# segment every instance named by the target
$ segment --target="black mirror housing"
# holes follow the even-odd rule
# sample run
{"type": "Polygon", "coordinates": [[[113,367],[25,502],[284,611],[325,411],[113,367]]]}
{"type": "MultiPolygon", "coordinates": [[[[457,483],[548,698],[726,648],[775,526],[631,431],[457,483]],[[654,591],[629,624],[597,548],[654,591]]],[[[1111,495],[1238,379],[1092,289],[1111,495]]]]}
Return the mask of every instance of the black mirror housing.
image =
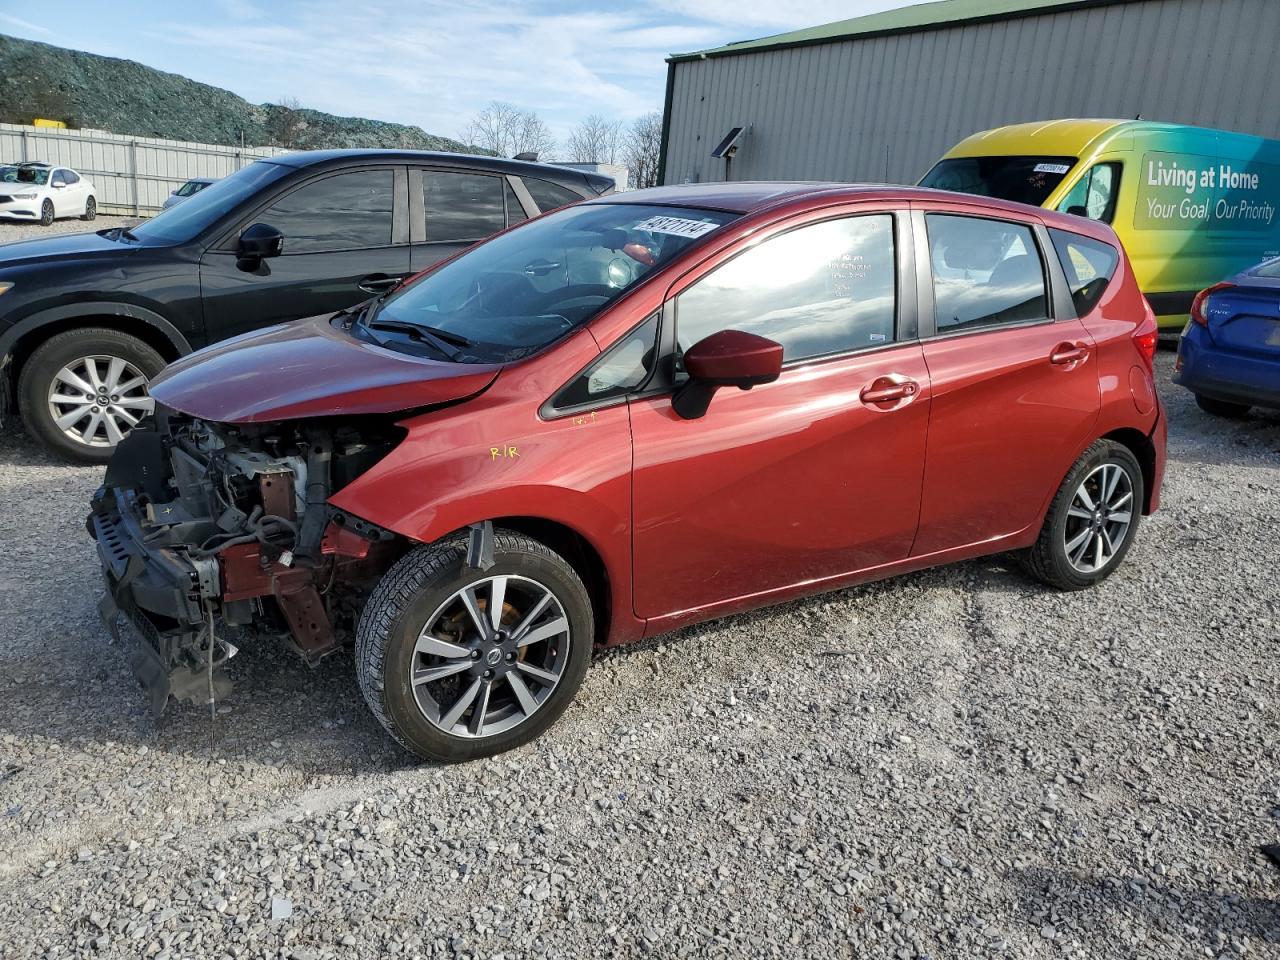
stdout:
{"type": "Polygon", "coordinates": [[[240,234],[237,253],[240,258],[266,258],[280,256],[283,250],[284,236],[277,228],[265,223],[253,223],[240,234]]]}

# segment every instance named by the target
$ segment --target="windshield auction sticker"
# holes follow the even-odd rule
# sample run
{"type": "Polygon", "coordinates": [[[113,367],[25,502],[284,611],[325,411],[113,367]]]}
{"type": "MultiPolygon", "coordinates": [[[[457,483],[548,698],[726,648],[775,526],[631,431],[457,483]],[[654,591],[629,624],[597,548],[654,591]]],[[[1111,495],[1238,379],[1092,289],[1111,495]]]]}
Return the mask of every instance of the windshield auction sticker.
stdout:
{"type": "Polygon", "coordinates": [[[1193,230],[1203,228],[1221,232],[1268,232],[1278,227],[1277,206],[1280,202],[1280,168],[1268,164],[1186,154],[1153,152],[1143,155],[1139,171],[1138,198],[1134,224],[1137,229],[1160,230],[1193,230]]]}
{"type": "Polygon", "coordinates": [[[636,225],[634,229],[645,232],[667,234],[690,238],[697,238],[717,228],[719,224],[712,222],[665,216],[653,216],[636,225]]]}
{"type": "Polygon", "coordinates": [[[1037,163],[1033,169],[1033,173],[1066,174],[1070,169],[1070,165],[1053,163],[1037,163]]]}

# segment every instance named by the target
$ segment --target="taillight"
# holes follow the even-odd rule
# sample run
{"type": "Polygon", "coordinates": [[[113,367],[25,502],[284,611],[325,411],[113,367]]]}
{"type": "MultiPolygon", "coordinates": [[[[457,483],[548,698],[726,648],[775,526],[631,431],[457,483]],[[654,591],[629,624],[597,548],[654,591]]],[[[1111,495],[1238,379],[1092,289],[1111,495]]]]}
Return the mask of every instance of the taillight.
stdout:
{"type": "Polygon", "coordinates": [[[1153,310],[1144,298],[1143,303],[1145,308],[1143,320],[1139,324],[1133,335],[1134,345],[1151,373],[1154,373],[1154,358],[1158,343],[1159,331],[1153,310]]]}
{"type": "Polygon", "coordinates": [[[1231,288],[1234,284],[1227,282],[1219,282],[1199,292],[1194,298],[1190,310],[1190,316],[1192,321],[1202,326],[1208,327],[1208,321],[1204,311],[1205,304],[1209,297],[1221,290],[1231,288]]]}

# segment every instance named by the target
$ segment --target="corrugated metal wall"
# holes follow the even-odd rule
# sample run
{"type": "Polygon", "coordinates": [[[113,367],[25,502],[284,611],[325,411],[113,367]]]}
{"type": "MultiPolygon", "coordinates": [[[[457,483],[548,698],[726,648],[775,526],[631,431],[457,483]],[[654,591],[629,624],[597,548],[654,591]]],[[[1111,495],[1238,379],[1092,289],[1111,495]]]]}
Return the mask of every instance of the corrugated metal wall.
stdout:
{"type": "Polygon", "coordinates": [[[154,214],[173,189],[192,177],[224,177],[257,158],[288,151],[269,147],[237,148],[164,139],[129,137],[93,130],[69,130],[0,123],[0,162],[40,161],[70,167],[90,179],[96,188],[98,208],[103,213],[154,214]]]}
{"type": "Polygon", "coordinates": [[[732,165],[731,179],[816,179],[915,182],[947,148],[971,133],[1010,123],[1069,117],[1145,118],[1221,128],[1280,138],[1280,104],[1275,77],[1280,35],[1280,0],[1141,0],[1134,2],[927,31],[675,63],[664,182],[725,180],[725,163],[709,153],[732,126],[751,126],[732,165]]]}

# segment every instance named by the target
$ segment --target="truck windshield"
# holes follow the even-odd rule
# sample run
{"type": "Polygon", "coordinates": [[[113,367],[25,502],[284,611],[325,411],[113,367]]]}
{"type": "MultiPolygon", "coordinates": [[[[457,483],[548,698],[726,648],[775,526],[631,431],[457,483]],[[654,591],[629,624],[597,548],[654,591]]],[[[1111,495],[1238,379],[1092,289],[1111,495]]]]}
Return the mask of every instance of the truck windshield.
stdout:
{"type": "Polygon", "coordinates": [[[1009,200],[1041,207],[1078,161],[1074,157],[1032,156],[994,156],[944,159],[938,162],[920,182],[920,186],[1009,200]]]}
{"type": "Polygon", "coordinates": [[[264,161],[256,161],[213,183],[184,201],[131,228],[131,234],[139,240],[162,243],[184,243],[194,238],[264,186],[286,175],[292,168],[264,161]]]}
{"type": "Polygon", "coordinates": [[[368,336],[397,349],[416,349],[426,346],[458,362],[484,363],[512,361],[533,353],[595,316],[629,290],[714,230],[736,218],[735,214],[701,209],[622,203],[573,205],[530,222],[478,246],[399,291],[366,316],[363,326],[368,336]]]}

